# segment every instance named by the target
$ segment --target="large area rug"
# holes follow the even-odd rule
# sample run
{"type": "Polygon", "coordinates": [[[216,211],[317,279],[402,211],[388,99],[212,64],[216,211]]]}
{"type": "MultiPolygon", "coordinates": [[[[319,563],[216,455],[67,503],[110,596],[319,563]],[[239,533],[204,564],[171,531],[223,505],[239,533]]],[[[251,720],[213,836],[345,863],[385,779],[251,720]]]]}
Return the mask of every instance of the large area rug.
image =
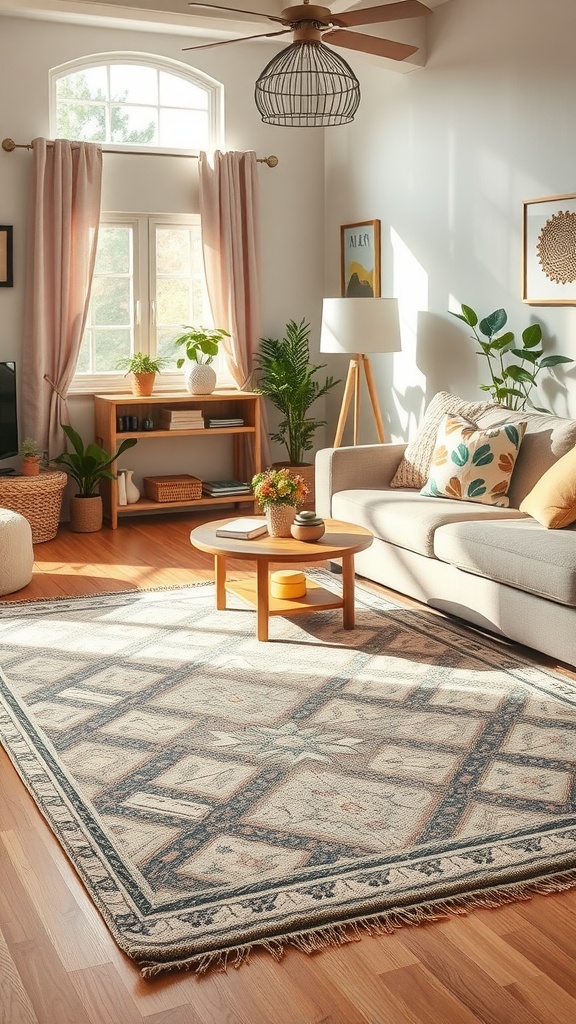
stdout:
{"type": "MultiPolygon", "coordinates": [[[[288,943],[309,951],[371,931],[380,931],[576,885],[576,685],[568,679],[522,661],[506,647],[426,612],[404,608],[358,584],[356,631],[343,633],[339,611],[271,621],[271,643],[256,642],[254,611],[240,606],[217,613],[211,585],[0,606],[1,693],[0,730],[6,749],[120,946],[148,974],[177,966],[199,970],[245,959],[255,945],[279,955],[288,943]]],[[[336,590],[339,578],[317,569],[311,575],[336,590]]]]}

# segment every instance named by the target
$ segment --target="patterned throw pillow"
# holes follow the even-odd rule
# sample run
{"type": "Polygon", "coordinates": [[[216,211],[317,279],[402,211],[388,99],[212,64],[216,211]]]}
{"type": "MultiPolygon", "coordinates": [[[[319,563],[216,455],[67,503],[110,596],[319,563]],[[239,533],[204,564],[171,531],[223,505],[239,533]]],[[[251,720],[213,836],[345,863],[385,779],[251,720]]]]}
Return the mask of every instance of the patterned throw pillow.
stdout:
{"type": "Polygon", "coordinates": [[[433,497],[444,497],[505,507],[509,506],[508,490],[519,449],[527,426],[526,421],[514,424],[510,423],[484,430],[479,429],[461,417],[448,414],[444,416],[439,429],[431,463],[429,479],[419,493],[433,497]]]}
{"type": "Polygon", "coordinates": [[[398,467],[390,483],[392,488],[422,488],[428,478],[429,471],[438,431],[443,415],[449,413],[461,416],[474,423],[476,418],[488,410],[502,408],[497,405],[483,401],[469,402],[447,392],[438,392],[431,401],[415,436],[408,444],[398,467]]]}

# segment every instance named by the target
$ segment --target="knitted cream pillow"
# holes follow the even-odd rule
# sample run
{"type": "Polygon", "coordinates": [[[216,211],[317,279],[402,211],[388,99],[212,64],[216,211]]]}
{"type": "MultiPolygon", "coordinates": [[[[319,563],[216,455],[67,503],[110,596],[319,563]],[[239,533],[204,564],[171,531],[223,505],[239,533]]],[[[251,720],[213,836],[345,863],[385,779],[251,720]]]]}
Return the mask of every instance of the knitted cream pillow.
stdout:
{"type": "Polygon", "coordinates": [[[408,445],[401,461],[390,483],[392,488],[408,488],[421,489],[427,481],[439,427],[444,415],[448,413],[458,415],[473,423],[477,417],[488,409],[500,407],[492,403],[466,401],[446,392],[438,392],[430,402],[416,436],[408,445]]]}

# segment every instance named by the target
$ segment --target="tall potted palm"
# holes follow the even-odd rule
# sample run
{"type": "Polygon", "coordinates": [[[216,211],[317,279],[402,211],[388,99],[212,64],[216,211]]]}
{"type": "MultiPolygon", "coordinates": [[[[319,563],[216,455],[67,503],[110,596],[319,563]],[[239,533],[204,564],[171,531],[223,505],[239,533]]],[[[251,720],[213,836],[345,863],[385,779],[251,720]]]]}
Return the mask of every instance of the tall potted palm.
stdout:
{"type": "Polygon", "coordinates": [[[95,443],[90,443],[85,447],[79,434],[69,425],[63,425],[63,430],[74,448],[73,452],[65,452],[55,458],[54,463],[63,466],[78,486],[78,492],[70,499],[71,528],[73,532],[96,532],[101,528],[103,515],[102,500],[99,490],[99,484],[104,479],[114,479],[115,475],[110,467],[123,452],[137,444],[137,438],[127,438],[123,440],[115,454],[111,456],[95,443]]]}
{"type": "Polygon", "coordinates": [[[317,365],[310,362],[309,345],[310,325],[303,319],[298,323],[291,319],[286,325],[285,336],[281,339],[265,338],[261,340],[260,350],[255,360],[257,379],[255,390],[270,400],[283,416],[275,432],[270,434],[271,439],[286,447],[288,462],[283,464],[298,468],[298,473],[304,477],[309,490],[309,500],[314,502],[314,468],[312,463],[305,461],[305,454],[313,449],[314,434],[326,421],[316,419],[308,413],[314,403],[340,382],[327,375],[323,382],[314,379],[325,364],[317,365]]]}

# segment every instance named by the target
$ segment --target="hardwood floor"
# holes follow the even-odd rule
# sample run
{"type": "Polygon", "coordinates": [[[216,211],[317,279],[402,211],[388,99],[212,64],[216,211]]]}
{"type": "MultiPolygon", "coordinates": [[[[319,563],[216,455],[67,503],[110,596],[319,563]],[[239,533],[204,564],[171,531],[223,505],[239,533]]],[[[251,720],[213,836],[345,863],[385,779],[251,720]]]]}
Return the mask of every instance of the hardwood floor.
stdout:
{"type": "MultiPolygon", "coordinates": [[[[267,954],[255,952],[248,966],[200,977],[176,972],[146,982],[117,946],[4,753],[0,753],[0,1024],[311,1024],[572,1024],[576,1019],[576,890],[515,903],[497,910],[482,910],[434,924],[403,928],[389,936],[368,938],[310,956],[290,949],[279,963],[267,954]]],[[[30,586],[2,601],[14,601],[179,584],[212,578],[211,558],[190,549],[188,531],[200,518],[181,515],[135,519],[93,535],[74,535],[63,525],[56,540],[35,546],[35,574],[30,586]]],[[[239,574],[249,568],[239,560],[233,567],[239,574]]]]}

